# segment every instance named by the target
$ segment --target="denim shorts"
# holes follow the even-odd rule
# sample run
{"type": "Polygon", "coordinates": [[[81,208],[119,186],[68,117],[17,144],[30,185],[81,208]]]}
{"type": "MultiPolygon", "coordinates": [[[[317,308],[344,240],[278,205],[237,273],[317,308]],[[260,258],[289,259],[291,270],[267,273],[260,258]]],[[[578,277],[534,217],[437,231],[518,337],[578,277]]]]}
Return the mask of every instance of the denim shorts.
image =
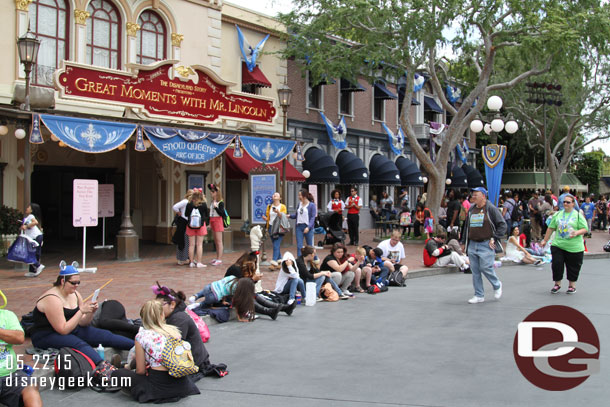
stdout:
{"type": "Polygon", "coordinates": [[[20,407],[21,393],[28,385],[32,384],[32,378],[22,371],[19,370],[8,376],[0,377],[0,403],[4,404],[9,407],[20,407]]]}

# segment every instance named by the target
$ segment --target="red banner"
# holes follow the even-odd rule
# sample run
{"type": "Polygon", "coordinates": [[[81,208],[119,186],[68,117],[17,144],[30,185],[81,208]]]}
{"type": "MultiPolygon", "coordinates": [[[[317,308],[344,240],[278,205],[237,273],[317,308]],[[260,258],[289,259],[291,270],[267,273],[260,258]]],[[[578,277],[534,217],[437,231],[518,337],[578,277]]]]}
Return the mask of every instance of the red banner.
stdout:
{"type": "Polygon", "coordinates": [[[269,124],[273,122],[276,112],[272,99],[241,93],[233,93],[227,89],[232,84],[222,80],[212,71],[202,66],[182,67],[173,68],[176,61],[164,61],[152,66],[135,65],[139,70],[135,73],[131,73],[64,61],[63,68],[56,72],[56,83],[62,98],[83,99],[142,109],[147,116],[160,118],[189,120],[198,122],[213,123],[223,118],[269,124]]]}

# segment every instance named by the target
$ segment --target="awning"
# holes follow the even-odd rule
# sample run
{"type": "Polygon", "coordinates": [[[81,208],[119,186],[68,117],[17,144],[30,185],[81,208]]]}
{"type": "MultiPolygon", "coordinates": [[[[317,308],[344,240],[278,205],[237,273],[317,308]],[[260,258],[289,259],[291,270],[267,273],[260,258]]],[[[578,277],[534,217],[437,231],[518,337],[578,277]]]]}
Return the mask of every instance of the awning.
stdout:
{"type": "Polygon", "coordinates": [[[377,99],[397,99],[397,96],[386,88],[384,84],[378,82],[374,84],[374,98],[377,99]]]}
{"type": "MultiPolygon", "coordinates": [[[[402,86],[398,86],[397,91],[398,89],[399,100],[404,100],[405,94],[405,87],[403,84],[402,86]]],[[[412,98],[411,105],[420,105],[420,104],[413,96],[412,98]]]]}
{"type": "MultiPolygon", "coordinates": [[[[543,189],[545,186],[544,172],[503,172],[502,179],[501,189],[517,189],[526,190],[543,189]]],[[[583,184],[573,173],[562,173],[560,180],[560,185],[568,185],[572,189],[581,192],[588,191],[588,185],[583,184]]],[[[549,173],[546,174],[547,185],[550,189],[551,183],[551,178],[549,173]]]]}
{"type": "Polygon", "coordinates": [[[451,179],[451,184],[447,185],[446,188],[451,189],[459,189],[463,188],[465,189],[469,187],[468,184],[467,177],[461,167],[455,166],[451,169],[451,163],[448,163],[448,168],[447,177],[451,179]]]}
{"type": "Polygon", "coordinates": [[[258,66],[255,66],[252,72],[249,71],[245,62],[242,62],[242,85],[253,85],[263,87],[272,87],[272,85],[268,79],[265,76],[258,66]]]}
{"type": "Polygon", "coordinates": [[[336,163],[339,169],[340,184],[369,184],[369,174],[362,160],[349,151],[344,150],[340,152],[336,159],[336,163]]]}
{"type": "Polygon", "coordinates": [[[379,154],[377,154],[372,157],[369,166],[370,176],[369,185],[401,185],[400,172],[394,163],[386,157],[379,154]]]}
{"type": "Polygon", "coordinates": [[[467,178],[468,188],[472,189],[476,187],[485,186],[485,180],[481,174],[476,168],[471,166],[467,164],[465,164],[461,167],[464,172],[467,178]]]}
{"type": "Polygon", "coordinates": [[[341,91],[354,92],[366,91],[366,88],[359,84],[358,82],[354,83],[346,79],[341,79],[341,91]]]}
{"type": "Polygon", "coordinates": [[[433,111],[439,113],[443,113],[443,110],[433,98],[428,96],[424,96],[424,110],[433,111]]]}
{"type": "Polygon", "coordinates": [[[424,186],[423,179],[420,170],[416,164],[407,158],[401,156],[396,159],[396,166],[399,170],[401,181],[401,186],[424,186]]]}
{"type": "Polygon", "coordinates": [[[340,183],[339,173],[339,169],[332,158],[322,150],[318,148],[310,148],[305,152],[303,164],[303,169],[310,171],[310,176],[307,180],[307,184],[336,184],[340,183]]]}
{"type": "MultiPolygon", "coordinates": [[[[227,179],[238,180],[247,179],[249,171],[253,168],[257,168],[261,166],[261,164],[250,157],[247,153],[241,158],[233,158],[233,148],[227,149],[225,154],[226,162],[226,175],[227,179]]],[[[286,180],[293,181],[303,182],[305,178],[288,160],[286,163],[286,180]]],[[[282,161],[271,165],[266,165],[266,167],[270,167],[278,170],[282,178],[282,161]]]]}

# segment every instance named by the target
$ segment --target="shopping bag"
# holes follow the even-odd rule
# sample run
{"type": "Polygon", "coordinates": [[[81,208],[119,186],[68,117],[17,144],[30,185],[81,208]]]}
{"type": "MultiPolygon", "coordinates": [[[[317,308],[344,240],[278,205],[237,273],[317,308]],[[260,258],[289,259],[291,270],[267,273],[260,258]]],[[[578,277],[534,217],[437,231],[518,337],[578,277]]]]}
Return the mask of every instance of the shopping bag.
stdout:
{"type": "Polygon", "coordinates": [[[37,262],[36,255],[36,248],[39,244],[34,240],[30,238],[23,234],[20,234],[10,247],[8,251],[7,258],[9,261],[18,262],[29,264],[33,264],[37,262]]]}

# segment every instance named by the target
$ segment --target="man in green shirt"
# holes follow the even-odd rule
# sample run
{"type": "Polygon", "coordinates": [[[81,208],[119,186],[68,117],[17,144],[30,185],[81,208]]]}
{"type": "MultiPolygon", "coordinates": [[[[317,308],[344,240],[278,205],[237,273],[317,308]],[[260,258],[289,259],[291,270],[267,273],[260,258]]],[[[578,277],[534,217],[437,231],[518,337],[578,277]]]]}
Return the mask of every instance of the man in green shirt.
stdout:
{"type": "Polygon", "coordinates": [[[26,407],[42,407],[42,403],[38,389],[35,386],[27,385],[29,381],[26,373],[18,369],[22,363],[17,358],[12,345],[24,343],[25,338],[24,332],[16,315],[11,311],[0,309],[0,404],[4,404],[8,407],[19,407],[22,405],[26,407]]]}

